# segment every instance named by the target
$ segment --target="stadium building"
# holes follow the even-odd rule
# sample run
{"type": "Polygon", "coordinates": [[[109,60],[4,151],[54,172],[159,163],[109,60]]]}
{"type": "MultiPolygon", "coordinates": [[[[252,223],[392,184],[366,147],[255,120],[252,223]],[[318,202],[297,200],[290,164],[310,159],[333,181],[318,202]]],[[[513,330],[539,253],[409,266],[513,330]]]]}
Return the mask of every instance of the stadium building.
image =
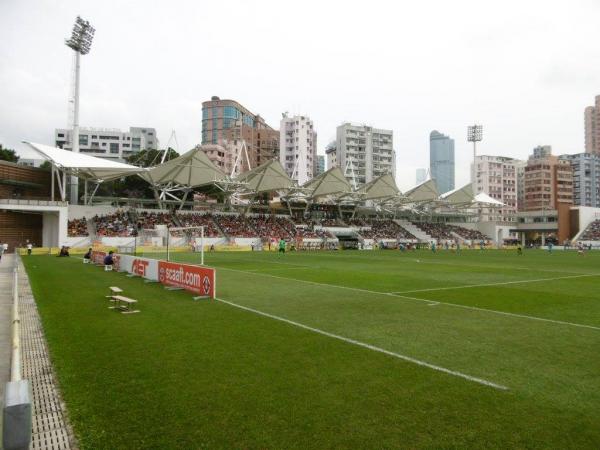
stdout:
{"type": "Polygon", "coordinates": [[[518,232],[530,242],[537,242],[539,233],[545,238],[586,239],[600,246],[600,208],[575,207],[561,201],[557,210],[526,211],[512,227],[503,222],[483,221],[479,211],[485,208],[504,208],[503,203],[484,192],[475,192],[470,184],[441,195],[431,178],[404,193],[399,191],[391,174],[384,174],[354,189],[339,167],[335,167],[301,185],[294,181],[278,161],[272,160],[232,178],[214,164],[206,154],[213,146],[199,147],[153,168],[141,168],[29,142],[31,148],[50,162],[51,171],[1,162],[0,208],[3,226],[0,241],[8,241],[11,247],[24,245],[28,240],[37,246],[52,247],[65,245],[75,247],[102,245],[120,248],[169,247],[187,248],[201,244],[198,226],[204,226],[204,244],[219,248],[262,249],[282,238],[298,249],[358,248],[365,249],[428,245],[432,242],[477,245],[482,241],[500,245],[514,242],[507,230],[518,232]],[[155,192],[155,199],[118,198],[95,200],[95,185],[126,176],[137,176],[147,181],[155,192]],[[83,205],[71,205],[66,201],[68,187],[63,180],[70,175],[77,175],[85,184],[83,205]]]}

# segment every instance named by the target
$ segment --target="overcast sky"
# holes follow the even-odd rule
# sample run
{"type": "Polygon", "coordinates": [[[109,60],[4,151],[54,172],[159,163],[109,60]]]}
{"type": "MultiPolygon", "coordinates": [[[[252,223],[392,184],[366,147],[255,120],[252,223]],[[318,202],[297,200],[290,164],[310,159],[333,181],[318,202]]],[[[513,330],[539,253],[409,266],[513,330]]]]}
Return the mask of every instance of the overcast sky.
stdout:
{"type": "Polygon", "coordinates": [[[52,144],[54,128],[67,126],[72,51],[63,44],[78,13],[97,28],[91,53],[82,59],[80,125],[126,129],[130,126],[156,127],[162,144],[166,144],[173,129],[183,152],[201,141],[201,103],[213,95],[237,100],[278,129],[282,111],[310,115],[318,132],[319,154],[335,136],[336,126],[346,120],[394,130],[398,186],[404,190],[415,184],[415,168],[429,166],[429,132],[435,128],[456,140],[456,186],[466,183],[473,149],[466,142],[466,125],[476,122],[484,124],[484,139],[480,147],[482,153],[526,158],[536,144],[550,144],[556,154],[584,151],[583,109],[600,93],[600,0],[441,1],[423,0],[417,2],[367,1],[176,1],[127,0],[123,1],[0,0],[0,143],[24,153],[21,140],[52,144]]]}

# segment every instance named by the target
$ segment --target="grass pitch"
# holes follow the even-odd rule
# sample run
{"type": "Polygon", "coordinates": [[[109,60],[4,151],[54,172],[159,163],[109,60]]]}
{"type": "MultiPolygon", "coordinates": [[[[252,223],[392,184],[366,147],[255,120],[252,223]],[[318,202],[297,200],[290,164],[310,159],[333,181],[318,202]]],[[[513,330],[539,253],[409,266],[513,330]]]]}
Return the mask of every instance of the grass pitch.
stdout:
{"type": "MultiPolygon", "coordinates": [[[[520,256],[508,251],[418,252],[368,251],[297,253],[207,253],[206,263],[217,268],[217,295],[222,301],[192,301],[190,293],[164,290],[160,285],[82,264],[80,260],[42,256],[24,257],[70,418],[82,448],[599,448],[600,439],[600,252],[585,255],[531,250],[520,256]],[[112,312],[104,296],[113,284],[124,289],[126,295],[138,299],[141,313],[127,316],[112,312]]],[[[198,263],[197,254],[178,253],[172,259],[198,263]]]]}

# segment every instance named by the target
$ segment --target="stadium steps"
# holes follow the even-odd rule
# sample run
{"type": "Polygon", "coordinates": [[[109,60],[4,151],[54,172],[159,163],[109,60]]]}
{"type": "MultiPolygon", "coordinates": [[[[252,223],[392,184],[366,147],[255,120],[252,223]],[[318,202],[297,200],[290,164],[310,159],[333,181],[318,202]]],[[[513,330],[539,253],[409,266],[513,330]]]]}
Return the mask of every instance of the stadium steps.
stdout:
{"type": "Polygon", "coordinates": [[[97,239],[97,232],[95,224],[93,218],[89,218],[86,220],[88,235],[91,241],[93,241],[97,239]]]}
{"type": "Polygon", "coordinates": [[[408,221],[400,219],[395,219],[394,222],[403,228],[410,233],[416,238],[421,241],[430,241],[434,239],[422,230],[412,223],[408,221]]]}

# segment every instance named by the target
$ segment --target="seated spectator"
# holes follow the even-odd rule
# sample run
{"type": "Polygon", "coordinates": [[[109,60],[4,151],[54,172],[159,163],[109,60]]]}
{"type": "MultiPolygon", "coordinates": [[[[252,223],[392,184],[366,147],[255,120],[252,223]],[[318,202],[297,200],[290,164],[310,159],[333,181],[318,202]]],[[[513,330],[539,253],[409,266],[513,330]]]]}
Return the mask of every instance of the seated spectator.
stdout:
{"type": "Polygon", "coordinates": [[[58,257],[67,257],[71,256],[69,254],[68,247],[64,246],[62,246],[59,254],[58,257]]]}
{"type": "Polygon", "coordinates": [[[92,252],[92,248],[89,248],[88,250],[83,257],[85,261],[86,260],[91,260],[92,252]]]}
{"type": "Polygon", "coordinates": [[[109,253],[105,256],[104,261],[104,265],[107,266],[113,266],[114,264],[113,256],[113,251],[109,251],[109,253]]]}

